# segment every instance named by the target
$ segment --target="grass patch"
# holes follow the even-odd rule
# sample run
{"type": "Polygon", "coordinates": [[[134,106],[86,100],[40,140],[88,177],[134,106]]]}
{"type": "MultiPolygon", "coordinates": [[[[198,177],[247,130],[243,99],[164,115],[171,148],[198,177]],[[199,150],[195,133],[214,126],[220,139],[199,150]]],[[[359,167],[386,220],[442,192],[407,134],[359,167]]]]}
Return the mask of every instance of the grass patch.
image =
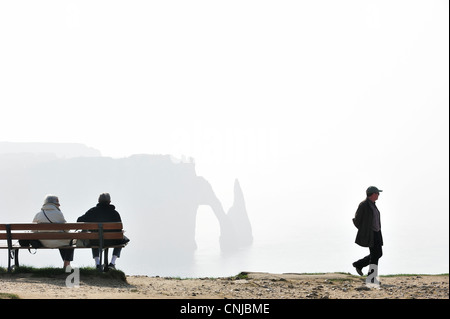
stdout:
{"type": "Polygon", "coordinates": [[[0,293],[0,300],[5,299],[20,299],[20,297],[18,295],[10,293],[0,293]]]}
{"type": "MultiPolygon", "coordinates": [[[[234,276],[226,277],[182,277],[178,276],[166,277],[160,277],[167,280],[209,280],[226,279],[231,280],[248,279],[248,273],[244,272],[242,272],[234,276]]],[[[156,276],[156,278],[159,278],[159,276],[156,276]]]]}
{"type": "Polygon", "coordinates": [[[444,273],[442,274],[396,274],[384,275],[380,275],[380,277],[404,277],[419,276],[423,277],[430,276],[449,276],[449,273],[444,273]]]}
{"type": "Polygon", "coordinates": [[[231,280],[235,280],[248,279],[248,273],[246,272],[242,272],[234,276],[230,277],[231,280]]]}
{"type": "MultiPolygon", "coordinates": [[[[33,277],[50,278],[54,278],[65,277],[70,274],[61,268],[49,267],[37,268],[29,266],[21,266],[13,269],[10,275],[21,274],[28,274],[33,277]]],[[[126,276],[124,272],[120,270],[110,270],[106,272],[99,272],[96,268],[92,267],[83,267],[79,269],[80,271],[80,277],[97,278],[117,280],[121,281],[126,282],[126,276]]],[[[9,274],[5,268],[0,268],[0,274],[9,274]]]]}

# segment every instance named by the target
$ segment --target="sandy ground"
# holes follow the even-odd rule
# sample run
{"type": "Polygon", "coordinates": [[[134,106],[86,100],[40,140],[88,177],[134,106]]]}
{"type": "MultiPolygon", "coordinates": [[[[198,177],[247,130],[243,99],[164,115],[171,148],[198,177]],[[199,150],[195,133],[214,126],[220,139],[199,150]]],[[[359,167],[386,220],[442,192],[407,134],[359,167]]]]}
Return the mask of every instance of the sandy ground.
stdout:
{"type": "Polygon", "coordinates": [[[127,276],[126,281],[98,278],[80,278],[79,287],[66,287],[66,274],[53,278],[38,278],[27,275],[17,275],[1,274],[0,279],[0,294],[15,294],[24,299],[164,299],[225,299],[375,299],[449,299],[449,275],[423,275],[384,277],[380,277],[381,285],[377,288],[368,288],[365,282],[365,277],[334,273],[315,275],[289,274],[248,273],[246,278],[215,278],[181,279],[140,276],[127,276]]]}

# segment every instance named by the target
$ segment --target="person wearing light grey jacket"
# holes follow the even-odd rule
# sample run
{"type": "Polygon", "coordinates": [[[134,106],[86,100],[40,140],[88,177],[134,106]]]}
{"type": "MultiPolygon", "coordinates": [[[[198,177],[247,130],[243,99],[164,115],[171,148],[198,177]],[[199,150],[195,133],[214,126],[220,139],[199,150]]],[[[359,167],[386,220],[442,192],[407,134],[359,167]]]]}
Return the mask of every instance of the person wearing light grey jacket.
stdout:
{"type": "MultiPolygon", "coordinates": [[[[66,221],[59,207],[60,207],[59,198],[54,195],[47,195],[45,198],[44,203],[41,209],[35,216],[32,222],[39,223],[66,223],[66,221]]],[[[70,245],[70,240],[40,240],[40,241],[44,247],[56,248],[70,245]]],[[[73,261],[74,249],[72,248],[61,248],[60,251],[61,256],[64,262],[64,268],[70,265],[70,262],[73,261]]],[[[50,230],[45,232],[51,232],[50,230]]]]}

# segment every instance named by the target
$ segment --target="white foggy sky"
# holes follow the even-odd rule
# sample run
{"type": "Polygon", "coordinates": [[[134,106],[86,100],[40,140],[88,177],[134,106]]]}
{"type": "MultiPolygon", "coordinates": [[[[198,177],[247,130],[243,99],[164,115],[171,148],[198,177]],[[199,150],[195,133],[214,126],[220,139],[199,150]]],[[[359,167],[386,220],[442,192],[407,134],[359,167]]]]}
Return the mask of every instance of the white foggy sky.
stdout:
{"type": "Polygon", "coordinates": [[[261,211],[291,216],[331,209],[321,201],[328,197],[334,204],[333,211],[348,224],[367,186],[374,184],[385,190],[379,204],[394,216],[391,225],[413,215],[413,228],[423,224],[427,215],[444,228],[443,238],[448,240],[449,36],[448,1],[244,1],[13,1],[0,3],[0,141],[21,142],[77,142],[99,149],[104,156],[123,157],[138,153],[185,155],[195,157],[198,174],[209,179],[227,209],[231,204],[233,179],[239,178],[245,193],[250,217],[255,220],[261,211]]]}

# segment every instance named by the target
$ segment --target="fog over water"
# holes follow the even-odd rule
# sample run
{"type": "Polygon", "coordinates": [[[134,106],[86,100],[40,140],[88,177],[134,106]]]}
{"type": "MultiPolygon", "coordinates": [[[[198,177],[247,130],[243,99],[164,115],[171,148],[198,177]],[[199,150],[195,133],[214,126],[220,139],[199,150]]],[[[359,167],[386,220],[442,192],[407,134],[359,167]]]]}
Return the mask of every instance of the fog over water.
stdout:
{"type": "MultiPolygon", "coordinates": [[[[72,221],[95,205],[100,192],[109,192],[132,241],[124,250],[117,267],[130,274],[189,276],[230,275],[244,270],[282,272],[354,271],[351,263],[369,252],[353,243],[357,232],[351,220],[369,185],[384,189],[378,201],[385,245],[379,267],[380,274],[405,273],[444,273],[449,269],[449,9],[447,1],[241,1],[182,1],[156,2],[72,1],[42,1],[0,2],[0,222],[31,221],[48,193],[59,195],[66,220],[72,221]]],[[[39,251],[34,256],[23,250],[20,261],[30,265],[61,265],[57,251],[39,251]]],[[[89,250],[76,250],[74,263],[93,265],[89,250]]],[[[0,249],[0,266],[7,264],[6,252],[0,249]]]]}
{"type": "MultiPolygon", "coordinates": [[[[320,196],[314,199],[318,208],[296,214],[282,211],[272,214],[265,211],[247,213],[246,193],[237,178],[230,187],[233,191],[234,200],[230,207],[224,207],[214,191],[214,186],[196,173],[194,159],[190,158],[186,163],[170,155],[138,155],[117,159],[99,156],[99,152],[78,144],[54,144],[0,143],[0,199],[3,207],[2,222],[29,222],[40,209],[46,194],[54,193],[59,196],[62,210],[68,222],[73,222],[91,207],[96,206],[98,195],[104,191],[110,191],[113,203],[121,214],[126,234],[131,240],[118,263],[119,268],[130,274],[158,275],[192,277],[232,275],[243,270],[281,272],[350,271],[349,262],[364,251],[353,244],[355,232],[351,223],[352,211],[334,217],[333,211],[334,203],[320,202],[320,196]],[[39,149],[46,150],[40,154],[39,149]],[[78,156],[72,157],[78,151],[78,156]]],[[[445,272],[445,242],[432,248],[426,241],[415,246],[414,255],[404,257],[415,261],[413,265],[404,264],[396,258],[386,258],[386,271],[398,272],[404,269],[422,273],[445,272]]],[[[20,263],[38,266],[60,266],[59,254],[55,251],[38,251],[34,256],[23,250],[20,255],[20,263]]],[[[89,250],[76,250],[74,264],[85,266],[93,265],[89,250]]],[[[388,226],[385,235],[387,242],[404,242],[405,231],[399,235],[389,232],[393,227],[388,226]]],[[[425,235],[439,239],[439,229],[445,234],[447,225],[434,225],[433,231],[425,235]]],[[[6,251],[0,263],[7,265],[6,251]]],[[[385,255],[393,250],[386,244],[385,255]]],[[[383,213],[384,203],[378,206],[383,213]]],[[[396,220],[388,215],[387,220],[396,220]]]]}

